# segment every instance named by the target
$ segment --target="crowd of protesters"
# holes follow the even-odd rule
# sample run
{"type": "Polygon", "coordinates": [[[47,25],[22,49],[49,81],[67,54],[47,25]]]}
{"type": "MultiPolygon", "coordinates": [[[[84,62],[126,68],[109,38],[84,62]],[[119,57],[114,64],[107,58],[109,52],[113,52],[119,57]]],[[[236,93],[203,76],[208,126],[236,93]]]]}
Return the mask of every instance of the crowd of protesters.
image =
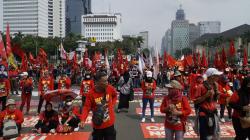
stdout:
{"type": "Polygon", "coordinates": [[[73,71],[66,65],[60,65],[54,69],[53,66],[40,68],[30,66],[28,72],[19,72],[10,67],[7,73],[6,66],[0,65],[0,97],[2,111],[0,114],[0,126],[1,130],[0,134],[3,135],[8,120],[14,120],[19,134],[21,130],[21,125],[24,120],[23,110],[26,103],[26,115],[30,114],[30,104],[32,96],[32,92],[36,87],[39,94],[39,102],[37,106],[37,114],[39,118],[34,130],[37,133],[65,133],[79,130],[79,126],[84,127],[89,112],[92,111],[93,132],[92,135],[94,140],[112,140],[116,139],[115,121],[115,112],[128,112],[129,108],[129,103],[133,98],[133,92],[135,88],[141,88],[142,92],[142,110],[141,123],[146,122],[145,112],[148,102],[150,107],[150,122],[155,123],[154,110],[155,92],[157,88],[169,89],[165,96],[161,98],[162,102],[159,110],[166,115],[165,120],[165,131],[167,140],[180,140],[184,139],[184,134],[186,130],[187,119],[191,112],[191,104],[194,104],[196,116],[194,122],[194,127],[201,140],[208,140],[212,139],[216,140],[220,138],[220,122],[232,121],[233,126],[236,134],[236,140],[243,140],[250,137],[250,83],[249,72],[246,66],[241,69],[234,66],[219,70],[215,68],[201,68],[195,67],[183,69],[179,67],[161,69],[156,75],[153,67],[146,68],[142,71],[139,70],[137,65],[132,65],[121,73],[116,69],[108,68],[101,64],[94,72],[90,69],[80,69],[77,71],[73,71]],[[55,109],[54,104],[44,98],[45,93],[57,89],[71,89],[73,84],[80,87],[81,105],[76,105],[73,98],[69,96],[55,109]],[[10,98],[10,93],[15,94],[21,94],[21,103],[20,108],[17,108],[15,101],[10,98]],[[115,110],[117,98],[120,102],[115,110]],[[227,109],[228,117],[225,117],[225,109],[227,109]],[[21,93],[17,92],[19,88],[21,93]],[[45,109],[42,111],[43,105],[45,109]]]}

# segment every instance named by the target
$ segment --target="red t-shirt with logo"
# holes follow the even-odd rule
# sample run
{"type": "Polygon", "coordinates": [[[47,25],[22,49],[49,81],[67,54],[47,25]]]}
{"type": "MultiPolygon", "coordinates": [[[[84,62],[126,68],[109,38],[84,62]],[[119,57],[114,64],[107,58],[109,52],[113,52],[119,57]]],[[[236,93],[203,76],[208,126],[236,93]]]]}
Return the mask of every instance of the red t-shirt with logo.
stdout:
{"type": "Polygon", "coordinates": [[[154,98],[155,95],[156,83],[153,79],[153,82],[152,83],[148,83],[144,81],[141,83],[141,87],[143,91],[143,98],[147,98],[151,99],[154,98]]]}
{"type": "Polygon", "coordinates": [[[94,81],[92,80],[83,80],[80,87],[80,93],[82,96],[86,96],[86,95],[90,90],[94,88],[94,81]]]}
{"type": "MultiPolygon", "coordinates": [[[[206,101],[201,102],[199,106],[203,109],[207,110],[212,112],[216,110],[216,101],[213,100],[214,97],[214,93],[209,97],[207,97],[211,99],[211,101],[204,100],[206,101]]],[[[196,86],[194,90],[194,100],[200,97],[205,95],[206,94],[208,90],[207,89],[204,85],[205,84],[200,84],[196,86]]],[[[200,115],[201,116],[205,116],[205,113],[204,112],[200,112],[199,116],[200,115]]],[[[213,89],[212,92],[214,92],[214,91],[213,89]]]]}
{"type": "Polygon", "coordinates": [[[22,124],[24,120],[22,112],[19,110],[17,109],[13,111],[15,112],[10,112],[9,109],[8,109],[4,110],[4,111],[0,113],[0,126],[4,125],[3,124],[4,119],[10,119],[15,120],[16,123],[20,125],[22,124]]]}
{"type": "MultiPolygon", "coordinates": [[[[99,126],[98,126],[93,123],[93,127],[96,129],[102,129],[107,128],[113,125],[114,125],[115,119],[115,115],[114,108],[116,103],[117,97],[117,92],[115,88],[113,86],[109,85],[108,85],[106,89],[106,96],[107,106],[104,117],[103,123],[99,126]]],[[[90,110],[95,111],[97,110],[97,104],[101,104],[101,102],[104,96],[104,93],[100,93],[96,92],[94,88],[90,90],[85,102],[84,109],[83,107],[83,112],[81,116],[81,121],[85,122],[90,111],[90,110]]]]}
{"type": "Polygon", "coordinates": [[[165,126],[165,128],[168,128],[172,130],[185,130],[185,127],[184,127],[187,120],[188,115],[191,113],[191,108],[189,103],[187,97],[183,96],[181,101],[180,101],[176,103],[172,103],[168,96],[165,96],[163,100],[161,105],[160,110],[162,113],[166,113],[165,126]],[[170,104],[174,104],[176,106],[177,110],[182,112],[182,115],[180,117],[180,122],[182,123],[174,124],[173,124],[168,121],[169,119],[169,113],[166,112],[166,108],[168,108],[170,104]]]}

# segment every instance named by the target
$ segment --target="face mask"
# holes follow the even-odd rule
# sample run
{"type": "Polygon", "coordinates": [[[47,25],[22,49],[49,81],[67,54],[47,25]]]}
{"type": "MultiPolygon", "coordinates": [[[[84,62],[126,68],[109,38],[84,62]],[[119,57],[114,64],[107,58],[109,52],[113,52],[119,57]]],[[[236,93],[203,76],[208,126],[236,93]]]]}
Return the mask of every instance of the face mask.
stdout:
{"type": "Polygon", "coordinates": [[[72,102],[67,102],[66,104],[67,106],[71,106],[72,104],[72,102]]]}

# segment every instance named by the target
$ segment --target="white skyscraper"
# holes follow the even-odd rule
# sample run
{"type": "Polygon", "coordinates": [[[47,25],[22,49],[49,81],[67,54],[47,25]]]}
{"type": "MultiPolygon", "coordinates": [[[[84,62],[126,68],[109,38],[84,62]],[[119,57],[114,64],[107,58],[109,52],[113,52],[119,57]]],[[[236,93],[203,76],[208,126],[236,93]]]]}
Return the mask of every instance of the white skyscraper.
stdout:
{"type": "Polygon", "coordinates": [[[172,21],[171,32],[172,38],[171,36],[172,41],[171,46],[171,55],[175,55],[176,50],[182,50],[184,48],[189,47],[189,21],[187,20],[185,20],[185,15],[184,10],[180,7],[181,8],[177,10],[176,15],[176,20],[172,21]]]}
{"type": "Polygon", "coordinates": [[[2,7],[3,13],[3,28],[4,32],[8,22],[10,26],[10,30],[11,34],[17,33],[18,32],[22,32],[20,33],[25,34],[39,36],[44,37],[53,36],[64,37],[65,35],[65,0],[0,0],[3,1],[3,9],[2,7]]]}
{"type": "Polygon", "coordinates": [[[204,35],[202,34],[211,33],[220,33],[221,27],[221,22],[219,21],[201,21],[203,22],[199,22],[198,25],[200,29],[200,36],[204,35]]]}
{"type": "Polygon", "coordinates": [[[3,30],[3,2],[4,1],[0,0],[0,32],[4,31],[3,30]]]}
{"type": "Polygon", "coordinates": [[[121,22],[122,24],[121,18],[121,14],[117,13],[113,14],[91,14],[83,15],[82,18],[82,34],[83,36],[88,38],[91,37],[95,37],[97,42],[104,42],[109,41],[122,40],[121,27],[121,22]]]}

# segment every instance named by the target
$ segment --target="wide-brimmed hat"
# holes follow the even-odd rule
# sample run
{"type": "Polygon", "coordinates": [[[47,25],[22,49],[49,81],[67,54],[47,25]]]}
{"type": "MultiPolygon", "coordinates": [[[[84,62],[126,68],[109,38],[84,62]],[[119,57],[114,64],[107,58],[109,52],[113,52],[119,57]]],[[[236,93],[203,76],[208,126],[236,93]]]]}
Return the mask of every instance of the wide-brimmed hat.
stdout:
{"type": "Polygon", "coordinates": [[[183,89],[183,87],[180,82],[179,82],[176,80],[172,80],[170,83],[165,85],[166,88],[170,88],[179,89],[183,89]]]}
{"type": "Polygon", "coordinates": [[[8,99],[6,105],[7,106],[11,105],[15,105],[16,104],[14,99],[8,99]]]}

